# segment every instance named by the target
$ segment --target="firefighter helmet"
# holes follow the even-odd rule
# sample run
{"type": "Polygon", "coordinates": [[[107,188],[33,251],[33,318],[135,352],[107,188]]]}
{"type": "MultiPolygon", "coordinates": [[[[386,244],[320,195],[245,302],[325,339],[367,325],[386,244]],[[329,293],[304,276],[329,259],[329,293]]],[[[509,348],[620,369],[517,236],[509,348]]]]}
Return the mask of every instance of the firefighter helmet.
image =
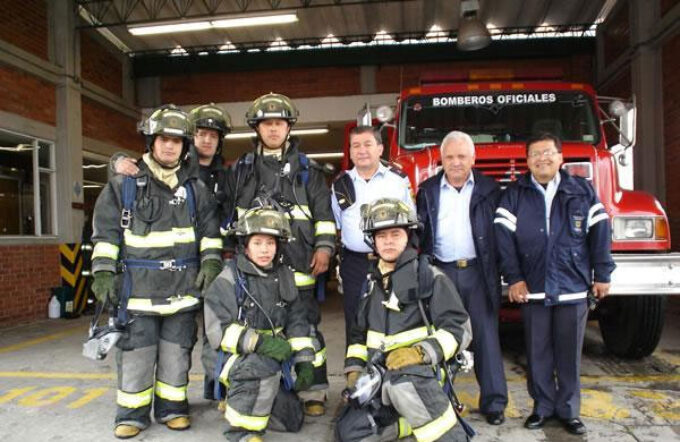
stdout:
{"type": "Polygon", "coordinates": [[[218,107],[213,103],[199,106],[190,111],[188,115],[192,133],[195,133],[197,129],[201,128],[206,129],[211,129],[217,131],[219,135],[218,145],[216,151],[216,155],[220,156],[222,149],[224,136],[231,132],[231,118],[229,114],[218,107]]]}
{"type": "Polygon", "coordinates": [[[418,226],[417,216],[414,210],[402,201],[394,198],[380,198],[371,203],[361,205],[362,229],[365,234],[371,235],[376,231],[389,228],[400,227],[411,229],[416,229],[418,226]]]}
{"type": "Polygon", "coordinates": [[[287,121],[291,126],[295,124],[299,116],[299,112],[291,100],[287,96],[271,92],[256,99],[251,105],[246,113],[246,121],[249,126],[254,129],[261,121],[269,119],[282,119],[287,121]]]}
{"type": "Polygon", "coordinates": [[[146,136],[146,149],[150,151],[156,136],[159,135],[170,136],[182,138],[186,143],[190,134],[190,126],[187,114],[185,112],[173,105],[165,105],[153,111],[149,118],[145,121],[141,132],[146,136]]]}
{"type": "Polygon", "coordinates": [[[289,240],[292,236],[291,228],[288,220],[284,214],[271,207],[258,207],[249,210],[239,217],[235,227],[234,234],[239,237],[247,237],[256,234],[270,235],[285,241],[289,240]]]}

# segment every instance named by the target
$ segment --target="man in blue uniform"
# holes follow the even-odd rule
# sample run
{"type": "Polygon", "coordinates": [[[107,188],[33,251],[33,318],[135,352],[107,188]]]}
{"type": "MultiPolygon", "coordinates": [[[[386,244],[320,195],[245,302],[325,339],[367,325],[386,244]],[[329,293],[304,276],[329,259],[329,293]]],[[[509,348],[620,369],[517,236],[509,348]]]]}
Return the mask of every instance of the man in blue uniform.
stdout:
{"type": "Polygon", "coordinates": [[[361,294],[361,288],[367,276],[369,265],[369,256],[372,251],[365,241],[361,225],[360,207],[379,198],[393,197],[405,203],[413,209],[412,192],[409,179],[401,170],[394,166],[381,163],[383,148],[380,132],[371,126],[357,126],[350,131],[349,138],[350,145],[349,154],[354,166],[351,170],[341,172],[333,182],[331,203],[337,227],[341,232],[342,249],[341,254],[340,271],[343,287],[343,298],[345,317],[346,346],[350,335],[351,325],[355,318],[361,294]]]}
{"type": "Polygon", "coordinates": [[[471,319],[474,339],[472,345],[475,372],[480,388],[479,409],[490,425],[499,425],[504,422],[504,411],[508,400],[498,328],[498,315],[501,299],[499,274],[497,269],[493,225],[494,215],[500,195],[500,189],[494,180],[473,169],[475,157],[475,147],[470,135],[454,130],[443,139],[441,146],[442,171],[421,183],[417,198],[418,216],[424,225],[420,237],[421,251],[436,258],[434,262],[455,284],[471,319]]]}
{"type": "Polygon", "coordinates": [[[529,139],[526,144],[529,172],[508,187],[502,197],[494,219],[502,274],[509,286],[509,301],[521,304],[528,364],[528,390],[534,401],[533,411],[524,424],[527,429],[540,429],[550,417],[557,416],[570,434],[586,434],[586,428],[580,419],[580,359],[588,312],[587,297],[589,290],[599,300],[608,294],[611,273],[615,267],[611,254],[611,232],[608,213],[598,199],[591,185],[585,179],[570,176],[559,168],[562,163],[561,141],[552,134],[544,133],[529,139]]]}

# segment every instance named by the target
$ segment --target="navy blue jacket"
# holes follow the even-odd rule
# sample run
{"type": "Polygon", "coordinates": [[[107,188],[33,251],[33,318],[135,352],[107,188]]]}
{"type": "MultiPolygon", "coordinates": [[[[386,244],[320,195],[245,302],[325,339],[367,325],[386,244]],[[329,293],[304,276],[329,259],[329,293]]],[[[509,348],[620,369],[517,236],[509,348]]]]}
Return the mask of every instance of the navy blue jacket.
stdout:
{"type": "Polygon", "coordinates": [[[496,237],[502,275],[510,285],[523,280],[527,283],[529,293],[533,295],[529,300],[544,300],[545,305],[585,302],[587,291],[592,284],[593,279],[598,282],[610,282],[610,276],[615,267],[611,254],[611,230],[609,217],[591,185],[583,178],[572,176],[560,170],[561,180],[552,204],[550,216],[550,235],[546,234],[545,198],[532,181],[529,172],[510,184],[503,194],[495,218],[496,237]]]}
{"type": "MultiPolygon", "coordinates": [[[[494,180],[473,169],[474,185],[470,203],[470,219],[474,245],[476,254],[485,285],[484,290],[493,308],[498,309],[501,301],[500,282],[497,266],[496,252],[493,223],[494,215],[500,196],[500,188],[494,180]]],[[[419,239],[422,253],[434,255],[434,243],[436,238],[441,182],[444,172],[440,171],[439,173],[420,184],[416,200],[418,218],[423,224],[419,239]]]]}

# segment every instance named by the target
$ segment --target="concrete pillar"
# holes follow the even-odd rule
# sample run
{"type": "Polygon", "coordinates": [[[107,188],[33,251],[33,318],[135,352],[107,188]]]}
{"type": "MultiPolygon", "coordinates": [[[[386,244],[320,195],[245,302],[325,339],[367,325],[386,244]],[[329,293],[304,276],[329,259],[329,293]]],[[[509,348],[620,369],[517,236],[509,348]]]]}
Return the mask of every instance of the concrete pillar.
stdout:
{"type": "Polygon", "coordinates": [[[635,175],[635,188],[652,192],[663,204],[665,201],[665,178],[663,132],[663,100],[661,54],[660,48],[654,39],[660,19],[658,1],[638,0],[630,0],[631,42],[632,51],[631,62],[632,90],[636,97],[638,108],[637,141],[634,153],[635,175]]]}
{"type": "Polygon", "coordinates": [[[54,53],[54,63],[64,69],[63,74],[59,76],[56,95],[57,114],[56,149],[58,231],[60,242],[75,242],[80,240],[84,218],[83,205],[82,139],[81,98],[79,35],[76,31],[76,20],[74,0],[63,0],[56,2],[49,2],[49,12],[52,25],[50,37],[54,53]]]}

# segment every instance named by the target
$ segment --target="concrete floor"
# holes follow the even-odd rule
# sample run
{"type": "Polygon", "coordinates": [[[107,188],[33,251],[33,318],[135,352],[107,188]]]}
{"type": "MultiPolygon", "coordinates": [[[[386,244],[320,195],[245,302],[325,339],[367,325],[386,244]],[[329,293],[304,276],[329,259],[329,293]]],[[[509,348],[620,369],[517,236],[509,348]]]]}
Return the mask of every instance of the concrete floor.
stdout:
{"type": "MultiPolygon", "coordinates": [[[[515,325],[502,327],[502,342],[510,394],[506,423],[499,427],[488,426],[476,409],[477,388],[472,374],[461,375],[457,381],[459,398],[469,406],[465,414],[478,433],[477,441],[572,441],[586,439],[590,441],[680,441],[680,296],[669,303],[664,333],[659,347],[653,355],[641,361],[627,361],[610,356],[605,351],[595,323],[589,325],[585,342],[582,375],[582,416],[589,430],[587,439],[569,435],[554,421],[541,430],[528,432],[521,425],[531,410],[531,403],[526,392],[525,369],[521,328],[515,325]]],[[[98,441],[115,440],[112,435],[115,394],[114,360],[111,356],[103,362],[91,361],[80,356],[89,316],[71,320],[47,320],[0,331],[0,441],[98,441]]],[[[342,363],[344,348],[344,328],[340,297],[334,293],[325,304],[322,327],[328,344],[330,390],[329,413],[321,418],[309,418],[299,434],[267,433],[266,442],[333,441],[333,417],[340,407],[339,393],[344,386],[342,363]]],[[[134,440],[151,441],[224,440],[221,435],[222,419],[214,404],[202,399],[202,378],[199,343],[196,347],[189,391],[193,426],[187,432],[173,432],[160,425],[153,425],[134,440]]]]}

